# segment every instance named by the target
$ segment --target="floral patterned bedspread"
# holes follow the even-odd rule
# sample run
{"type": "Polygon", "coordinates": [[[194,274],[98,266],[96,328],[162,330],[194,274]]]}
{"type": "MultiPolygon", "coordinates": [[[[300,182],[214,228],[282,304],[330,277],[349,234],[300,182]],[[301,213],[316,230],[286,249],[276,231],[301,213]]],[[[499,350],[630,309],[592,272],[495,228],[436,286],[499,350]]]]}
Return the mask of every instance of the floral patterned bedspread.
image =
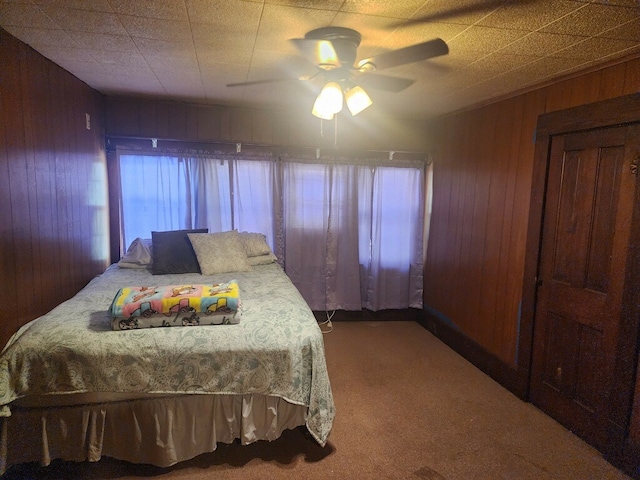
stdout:
{"type": "Polygon", "coordinates": [[[101,275],[93,279],[82,291],[47,314],[23,326],[11,339],[0,355],[0,416],[10,416],[10,402],[24,396],[65,393],[110,392],[140,393],[257,394],[277,396],[295,404],[308,406],[307,428],[317,441],[324,446],[331,429],[335,410],[325,359],[323,336],[309,307],[278,264],[255,266],[252,271],[208,276],[189,274],[153,276],[146,270],[122,269],[113,264],[101,275]],[[226,282],[232,277],[238,281],[243,301],[243,318],[240,324],[179,328],[155,328],[121,331],[112,331],[109,307],[116,293],[123,285],[226,282]]]}

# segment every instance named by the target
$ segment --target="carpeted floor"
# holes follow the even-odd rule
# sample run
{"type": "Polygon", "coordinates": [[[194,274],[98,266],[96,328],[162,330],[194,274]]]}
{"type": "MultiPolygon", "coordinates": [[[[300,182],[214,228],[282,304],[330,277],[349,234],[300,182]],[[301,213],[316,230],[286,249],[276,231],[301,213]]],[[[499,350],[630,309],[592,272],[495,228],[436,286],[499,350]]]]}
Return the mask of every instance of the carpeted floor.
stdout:
{"type": "Polygon", "coordinates": [[[327,358],[337,412],[329,443],[323,448],[306,438],[302,429],[290,431],[274,442],[259,442],[250,446],[220,445],[216,451],[166,469],[104,459],[97,463],[56,462],[46,468],[30,465],[16,466],[5,475],[6,479],[194,479],[305,479],[350,478],[435,480],[502,479],[535,480],[558,479],[628,479],[625,475],[605,461],[599,453],[533,406],[520,400],[454,352],[415,322],[361,322],[334,322],[333,331],[325,336],[327,358]]]}

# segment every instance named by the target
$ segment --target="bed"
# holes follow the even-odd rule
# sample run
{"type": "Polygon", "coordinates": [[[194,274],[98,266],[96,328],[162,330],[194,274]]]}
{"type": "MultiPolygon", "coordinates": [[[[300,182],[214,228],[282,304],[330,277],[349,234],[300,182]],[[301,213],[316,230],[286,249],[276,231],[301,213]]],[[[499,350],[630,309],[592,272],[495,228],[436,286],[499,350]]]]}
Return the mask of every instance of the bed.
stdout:
{"type": "Polygon", "coordinates": [[[46,466],[56,458],[74,461],[97,461],[103,456],[166,467],[216,449],[216,444],[276,439],[286,430],[304,426],[316,442],[324,447],[331,430],[335,411],[324,353],[323,335],[310,309],[277,262],[252,263],[249,269],[214,274],[184,273],[153,275],[148,268],[125,268],[115,263],[82,290],[47,314],[23,326],[10,340],[0,355],[0,473],[15,464],[36,461],[46,466]],[[117,291],[125,285],[152,285],[217,284],[232,281],[238,282],[243,313],[238,323],[160,328],[114,329],[110,306],[117,291]]]}

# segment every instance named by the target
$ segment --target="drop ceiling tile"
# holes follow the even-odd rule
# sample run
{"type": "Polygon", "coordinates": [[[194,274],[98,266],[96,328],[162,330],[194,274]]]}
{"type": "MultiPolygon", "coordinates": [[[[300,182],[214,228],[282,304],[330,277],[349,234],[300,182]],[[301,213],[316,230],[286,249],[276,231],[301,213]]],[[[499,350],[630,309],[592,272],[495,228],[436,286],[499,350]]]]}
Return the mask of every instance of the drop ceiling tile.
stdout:
{"type": "Polygon", "coordinates": [[[587,38],[573,35],[569,35],[550,33],[536,32],[532,32],[499,50],[507,54],[524,55],[529,54],[539,56],[545,56],[550,55],[556,52],[583,41],[587,38]]]}
{"type": "Polygon", "coordinates": [[[303,38],[306,33],[316,28],[327,26],[335,16],[334,12],[312,9],[307,9],[278,5],[266,4],[264,9],[257,33],[255,49],[294,53],[298,51],[290,40],[294,38],[303,38]]]}
{"type": "Polygon", "coordinates": [[[208,92],[211,92],[213,87],[225,90],[228,88],[241,89],[245,87],[226,87],[227,84],[234,83],[247,82],[249,66],[221,64],[213,64],[200,69],[202,81],[208,92]]]}
{"type": "Polygon", "coordinates": [[[517,1],[507,2],[502,6],[490,14],[479,21],[477,25],[498,28],[503,28],[520,30],[535,31],[556,20],[574,11],[582,6],[574,1],[566,0],[542,1],[529,0],[524,1],[517,1]]]}
{"type": "Polygon", "coordinates": [[[231,25],[213,25],[209,23],[190,23],[193,42],[197,48],[204,47],[214,47],[219,48],[239,41],[250,46],[247,48],[252,48],[256,35],[256,30],[255,26],[229,24],[231,25]]]}
{"type": "Polygon", "coordinates": [[[463,48],[459,48],[456,46],[449,45],[449,53],[445,56],[437,57],[439,58],[433,60],[451,69],[455,72],[455,69],[464,67],[477,61],[492,52],[486,53],[468,50],[463,48]]]}
{"type": "Polygon", "coordinates": [[[343,5],[340,10],[344,12],[360,13],[368,15],[407,19],[418,12],[425,2],[422,0],[405,0],[401,1],[393,0],[345,0],[343,5]]]}
{"type": "Polygon", "coordinates": [[[94,60],[86,49],[73,47],[66,47],[47,45],[40,45],[35,49],[43,55],[56,63],[59,63],[65,61],[70,61],[91,62],[94,60]]]}
{"type": "Polygon", "coordinates": [[[106,75],[124,75],[128,77],[134,77],[143,80],[157,80],[157,77],[153,71],[147,66],[135,65],[127,65],[126,69],[122,69],[123,65],[114,63],[102,62],[101,65],[106,75]]]}
{"type": "Polygon", "coordinates": [[[371,56],[378,48],[384,48],[385,43],[396,28],[390,25],[390,18],[372,16],[346,12],[338,12],[333,20],[332,25],[354,29],[361,34],[362,40],[358,52],[358,58],[371,56]]]}
{"type": "Polygon", "coordinates": [[[144,53],[143,55],[148,65],[155,71],[161,72],[168,71],[181,71],[198,70],[199,66],[195,51],[190,52],[185,52],[179,55],[168,55],[161,53],[144,53]]]}
{"type": "Polygon", "coordinates": [[[623,40],[632,40],[640,43],[640,11],[639,13],[639,17],[636,19],[619,26],[605,31],[598,35],[599,36],[609,38],[613,38],[623,40]]]}
{"type": "Polygon", "coordinates": [[[200,71],[203,76],[232,76],[237,79],[237,77],[242,76],[246,76],[248,72],[250,67],[247,65],[232,64],[216,63],[212,63],[208,65],[200,65],[200,71]]]}
{"type": "MultiPolygon", "coordinates": [[[[50,7],[71,8],[90,11],[103,12],[113,12],[109,0],[33,0],[32,3],[50,7]]],[[[28,4],[32,2],[24,2],[28,4]]]]}
{"type": "Polygon", "coordinates": [[[170,84],[162,83],[162,85],[165,91],[171,92],[171,96],[175,98],[185,99],[190,98],[194,99],[197,101],[205,96],[205,91],[201,83],[194,83],[176,82],[175,84],[169,83],[170,84]]]}
{"type": "Polygon", "coordinates": [[[172,92],[173,95],[184,96],[192,96],[203,97],[205,94],[205,89],[199,75],[194,76],[190,75],[181,75],[177,73],[171,76],[163,76],[158,79],[161,85],[168,91],[172,92]]]}
{"type": "Polygon", "coordinates": [[[102,65],[97,62],[93,60],[87,61],[64,60],[57,64],[68,71],[73,71],[76,76],[80,74],[96,74],[105,73],[105,70],[102,65]]]}
{"type": "Polygon", "coordinates": [[[201,67],[214,65],[217,64],[232,64],[249,65],[251,61],[252,55],[251,49],[247,45],[239,44],[228,44],[225,48],[217,49],[199,49],[197,53],[198,57],[198,61],[201,67]]]}
{"type": "Polygon", "coordinates": [[[427,41],[436,38],[440,38],[447,42],[461,33],[469,27],[463,25],[438,22],[424,22],[426,23],[401,25],[387,37],[384,46],[387,48],[394,49],[427,41]]]}
{"type": "Polygon", "coordinates": [[[458,48],[470,51],[490,53],[505,47],[522,38],[528,34],[528,32],[517,30],[503,29],[487,27],[474,26],[469,28],[448,42],[451,49],[458,48]]]}
{"type": "Polygon", "coordinates": [[[542,28],[541,31],[545,32],[586,36],[594,36],[624,23],[637,19],[640,11],[640,7],[635,8],[631,8],[589,3],[574,12],[555,21],[542,28]]]}
{"type": "Polygon", "coordinates": [[[591,61],[610,56],[617,53],[626,55],[636,51],[640,51],[640,46],[638,42],[627,40],[618,40],[600,37],[593,37],[552,54],[553,57],[569,59],[581,59],[585,61],[591,61]]]}
{"type": "Polygon", "coordinates": [[[591,3],[615,6],[638,7],[638,0],[577,0],[580,1],[587,1],[591,3]]]}
{"type": "Polygon", "coordinates": [[[237,0],[185,0],[186,5],[189,18],[191,22],[206,23],[217,25],[236,25],[257,30],[258,25],[263,6],[259,3],[237,0]]]}
{"type": "Polygon", "coordinates": [[[92,58],[104,65],[117,65],[123,67],[127,67],[127,70],[132,67],[138,67],[149,68],[143,55],[137,51],[123,52],[119,52],[100,50],[91,50],[87,49],[86,52],[91,55],[92,58]]]}
{"type": "Polygon", "coordinates": [[[295,78],[312,75],[320,71],[311,61],[298,54],[291,55],[278,53],[269,51],[262,51],[256,50],[251,62],[251,71],[258,69],[267,74],[271,77],[276,76],[281,77],[283,76],[295,78]]]}
{"type": "Polygon", "coordinates": [[[436,21],[466,25],[474,25],[499,8],[505,2],[502,0],[458,0],[454,2],[447,0],[431,0],[426,2],[422,8],[411,18],[415,21],[423,22],[436,21]]]}
{"type": "Polygon", "coordinates": [[[152,18],[131,16],[132,15],[119,15],[118,17],[128,34],[134,37],[175,42],[187,42],[192,40],[190,27],[188,22],[182,21],[165,20],[152,18]]]}
{"type": "Polygon", "coordinates": [[[135,44],[129,36],[104,34],[84,32],[78,32],[70,31],[68,35],[73,39],[76,44],[94,50],[119,51],[126,52],[135,49],[135,44]]]}
{"type": "Polygon", "coordinates": [[[0,4],[0,19],[2,19],[2,25],[6,27],[10,26],[14,26],[54,30],[58,28],[54,21],[39,8],[29,4],[9,3],[4,2],[0,4]]]}
{"type": "Polygon", "coordinates": [[[78,78],[90,84],[96,84],[98,89],[104,93],[112,95],[143,96],[147,96],[152,97],[157,95],[166,96],[167,92],[161,84],[154,78],[146,78],[142,80],[138,77],[134,77],[123,75],[106,75],[97,76],[85,75],[78,78]]]}
{"type": "Polygon", "coordinates": [[[486,79],[498,76],[512,70],[517,69],[526,65],[540,60],[543,56],[538,56],[533,52],[529,55],[518,55],[506,54],[501,51],[486,56],[471,64],[466,67],[469,71],[473,72],[476,77],[480,79],[486,79]]]}
{"type": "Polygon", "coordinates": [[[454,71],[452,67],[446,64],[440,59],[440,58],[436,59],[413,63],[408,65],[397,73],[398,76],[415,80],[419,83],[429,84],[429,88],[432,88],[432,83],[436,81],[442,81],[445,77],[449,75],[454,71]]]}
{"type": "Polygon", "coordinates": [[[66,30],[84,32],[99,33],[121,35],[128,35],[120,22],[117,15],[105,12],[85,11],[77,9],[53,7],[48,5],[41,7],[46,14],[53,20],[58,27],[66,30]]]}
{"type": "Polygon", "coordinates": [[[521,91],[529,87],[534,85],[540,81],[540,79],[534,77],[524,69],[517,69],[502,74],[496,77],[494,77],[489,81],[494,82],[497,91],[501,94],[506,94],[512,92],[521,91]]]}
{"type": "Polygon", "coordinates": [[[194,45],[190,42],[175,42],[132,37],[132,39],[136,46],[136,50],[145,55],[155,55],[176,56],[191,55],[195,53],[194,45]]]}
{"type": "Polygon", "coordinates": [[[553,78],[563,74],[568,74],[582,67],[586,66],[584,59],[572,58],[574,59],[547,57],[525,65],[514,70],[514,74],[522,73],[535,82],[553,78]]]}
{"type": "Polygon", "coordinates": [[[138,0],[134,1],[128,0],[108,0],[115,13],[159,19],[178,21],[188,21],[187,10],[184,1],[168,0],[138,0]]]}
{"type": "Polygon", "coordinates": [[[5,30],[16,37],[24,39],[23,41],[33,47],[45,45],[63,47],[80,48],[82,44],[77,43],[70,35],[59,29],[47,29],[11,26],[7,26],[5,30]]]}
{"type": "Polygon", "coordinates": [[[197,69],[185,69],[181,70],[166,70],[162,71],[154,70],[153,72],[156,78],[163,84],[177,83],[178,82],[183,81],[187,83],[202,83],[200,71],[197,69]]]}
{"type": "Polygon", "coordinates": [[[466,89],[476,84],[480,81],[476,76],[473,71],[467,69],[463,69],[458,71],[455,76],[448,77],[445,79],[446,85],[446,90],[452,92],[466,89]]]}
{"type": "Polygon", "coordinates": [[[345,0],[265,0],[264,3],[267,4],[273,4],[282,5],[295,6],[303,8],[312,8],[321,10],[325,10],[338,11],[342,6],[345,0]]]}

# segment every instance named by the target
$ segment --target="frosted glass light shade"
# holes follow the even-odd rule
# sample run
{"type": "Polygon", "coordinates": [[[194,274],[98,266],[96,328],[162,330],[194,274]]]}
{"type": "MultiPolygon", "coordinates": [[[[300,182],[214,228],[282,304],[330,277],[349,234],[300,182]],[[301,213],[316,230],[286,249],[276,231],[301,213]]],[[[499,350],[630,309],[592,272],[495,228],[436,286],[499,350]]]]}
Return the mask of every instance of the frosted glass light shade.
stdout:
{"type": "Polygon", "coordinates": [[[336,82],[328,82],[323,88],[317,98],[313,108],[312,113],[320,118],[329,119],[333,118],[333,115],[341,111],[342,110],[343,100],[342,87],[336,82]]]}
{"type": "Polygon", "coordinates": [[[331,120],[334,118],[334,114],[324,109],[324,105],[322,103],[319,95],[315,102],[312,110],[312,114],[319,118],[326,120],[331,120]]]}
{"type": "Polygon", "coordinates": [[[373,103],[371,99],[363,88],[359,86],[355,86],[349,90],[345,94],[347,106],[350,111],[352,115],[356,115],[368,107],[373,103]]]}

